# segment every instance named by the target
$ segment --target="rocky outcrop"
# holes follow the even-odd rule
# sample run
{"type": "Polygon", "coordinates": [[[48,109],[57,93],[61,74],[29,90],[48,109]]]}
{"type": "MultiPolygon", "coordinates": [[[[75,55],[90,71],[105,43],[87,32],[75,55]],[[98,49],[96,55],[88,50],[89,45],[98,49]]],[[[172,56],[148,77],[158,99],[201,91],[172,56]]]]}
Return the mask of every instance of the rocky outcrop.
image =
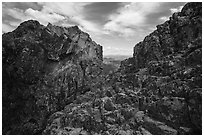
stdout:
{"type": "Polygon", "coordinates": [[[50,24],[46,26],[41,25],[38,21],[30,20],[20,24],[17,29],[11,32],[2,35],[2,42],[3,82],[2,86],[3,90],[3,134],[41,134],[46,125],[47,118],[53,113],[63,108],[67,104],[71,103],[76,97],[84,92],[91,90],[89,85],[90,81],[96,79],[101,72],[102,58],[102,47],[91,40],[90,35],[82,31],[76,26],[68,28],[61,27],[50,24]]]}
{"type": "Polygon", "coordinates": [[[169,21],[157,26],[157,30],[149,35],[141,42],[136,45],[134,49],[134,56],[121,62],[121,65],[118,71],[112,73],[94,82],[98,83],[94,86],[95,94],[89,91],[82,95],[78,96],[77,100],[71,104],[67,105],[64,109],[56,114],[57,116],[51,116],[43,134],[89,134],[136,135],[149,135],[153,134],[164,135],[193,134],[202,134],[202,75],[202,63],[201,59],[202,51],[201,37],[202,23],[201,15],[202,3],[187,3],[184,7],[181,12],[173,14],[169,21]]]}
{"type": "MultiPolygon", "coordinates": [[[[189,52],[193,52],[197,49],[198,55],[202,55],[200,54],[198,49],[202,48],[201,47],[202,33],[202,5],[199,3],[187,3],[181,12],[175,13],[170,18],[169,20],[162,24],[157,26],[157,30],[156,30],[145,38],[142,42],[138,43],[134,48],[134,52],[133,56],[135,60],[135,64],[137,69],[147,66],[149,62],[154,61],[158,61],[163,60],[163,58],[169,56],[167,55],[171,55],[175,56],[175,54],[179,56],[180,55],[190,55],[189,52]],[[186,51],[186,54],[182,53],[186,51]]],[[[199,56],[197,61],[200,61],[199,56]]]]}
{"type": "Polygon", "coordinates": [[[46,27],[41,25],[36,21],[29,21],[22,23],[15,31],[3,35],[3,45],[2,49],[3,59],[3,82],[2,86],[3,90],[3,134],[20,134],[85,135],[101,134],[104,135],[143,135],[160,134],[164,135],[189,134],[202,134],[202,59],[202,39],[201,35],[202,27],[202,3],[187,3],[184,7],[181,12],[173,14],[171,18],[163,24],[157,26],[156,30],[135,46],[134,51],[134,56],[121,62],[121,66],[118,70],[104,76],[101,70],[102,58],[102,49],[90,39],[89,35],[79,30],[78,27],[64,28],[50,24],[46,27]]]}
{"type": "Polygon", "coordinates": [[[181,12],[174,13],[170,19],[161,25],[158,25],[156,30],[149,35],[145,37],[145,39],[134,47],[134,52],[133,57],[122,62],[120,72],[121,74],[125,75],[126,79],[131,79],[136,82],[128,84],[139,89],[138,95],[142,98],[142,103],[140,109],[144,111],[148,111],[148,115],[160,121],[166,122],[169,125],[177,129],[179,135],[184,133],[180,129],[184,127],[184,129],[190,129],[187,134],[201,134],[202,128],[202,55],[202,3],[187,3],[183,8],[181,12]]]}

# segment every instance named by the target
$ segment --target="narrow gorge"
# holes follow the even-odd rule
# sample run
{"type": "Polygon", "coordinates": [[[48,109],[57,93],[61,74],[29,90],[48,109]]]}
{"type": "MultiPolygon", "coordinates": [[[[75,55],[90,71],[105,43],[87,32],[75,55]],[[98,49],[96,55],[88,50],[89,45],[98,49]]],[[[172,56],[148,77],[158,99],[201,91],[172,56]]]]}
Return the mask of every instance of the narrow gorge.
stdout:
{"type": "Polygon", "coordinates": [[[156,30],[144,38],[144,40],[136,44],[134,48],[132,57],[121,61],[120,67],[118,63],[110,69],[105,67],[111,67],[104,63],[103,56],[103,47],[92,40],[89,34],[80,30],[78,26],[68,27],[57,26],[50,23],[46,26],[41,25],[37,20],[28,20],[20,24],[14,31],[2,34],[2,133],[9,135],[95,135],[193,135],[202,135],[202,2],[193,2],[185,5],[180,12],[175,13],[166,21],[162,24],[156,26],[156,30]]]}

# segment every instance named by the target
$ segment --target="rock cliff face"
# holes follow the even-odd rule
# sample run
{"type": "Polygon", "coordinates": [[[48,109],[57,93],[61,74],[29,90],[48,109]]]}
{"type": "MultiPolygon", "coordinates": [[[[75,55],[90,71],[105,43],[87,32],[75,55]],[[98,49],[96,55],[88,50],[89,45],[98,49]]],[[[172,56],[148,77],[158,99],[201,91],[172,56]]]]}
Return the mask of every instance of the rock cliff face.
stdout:
{"type": "MultiPolygon", "coordinates": [[[[158,25],[156,30],[152,33],[150,35],[146,36],[143,42],[138,43],[134,48],[134,55],[136,68],[142,68],[148,65],[149,62],[163,60],[163,58],[168,56],[169,55],[176,55],[174,54],[184,55],[183,51],[184,52],[186,52],[186,56],[188,55],[187,54],[191,53],[197,49],[201,49],[202,29],[202,5],[198,3],[189,3],[183,8],[181,12],[175,13],[170,18],[170,20],[166,21],[164,24],[158,25]]],[[[200,62],[201,64],[201,58],[198,58],[196,62],[200,62]]],[[[202,54],[198,54],[198,56],[200,55],[202,54]]]]}
{"type": "Polygon", "coordinates": [[[133,57],[126,60],[121,63],[121,72],[126,75],[134,76],[134,79],[138,85],[134,85],[140,88],[139,95],[143,101],[140,110],[147,110],[149,115],[172,126],[176,129],[180,129],[180,131],[184,129],[183,127],[187,127],[191,129],[190,133],[196,134],[200,134],[202,130],[202,3],[187,3],[183,8],[181,12],[174,13],[170,19],[161,25],[158,25],[156,30],[149,35],[141,42],[135,45],[133,57]]]}
{"type": "Polygon", "coordinates": [[[14,31],[3,35],[3,45],[2,50],[3,56],[3,81],[2,85],[3,91],[3,134],[33,134],[74,135],[91,135],[96,134],[111,135],[143,135],[160,134],[164,135],[193,134],[202,134],[202,32],[202,3],[187,3],[184,7],[181,12],[173,14],[171,18],[163,24],[157,26],[156,30],[135,46],[134,51],[134,56],[123,61],[118,71],[103,75],[102,71],[102,48],[90,39],[89,35],[81,31],[76,27],[66,28],[55,26],[50,24],[46,27],[42,26],[36,21],[28,21],[23,23],[14,31]]]}
{"type": "Polygon", "coordinates": [[[42,25],[37,21],[29,20],[20,24],[17,29],[10,33],[3,34],[2,38],[3,78],[3,134],[40,134],[46,125],[46,119],[54,112],[63,108],[67,104],[71,102],[82,92],[91,90],[89,84],[91,80],[94,80],[101,71],[102,59],[102,47],[91,40],[90,35],[82,31],[76,26],[68,28],[65,28],[48,24],[46,27],[42,25]]]}

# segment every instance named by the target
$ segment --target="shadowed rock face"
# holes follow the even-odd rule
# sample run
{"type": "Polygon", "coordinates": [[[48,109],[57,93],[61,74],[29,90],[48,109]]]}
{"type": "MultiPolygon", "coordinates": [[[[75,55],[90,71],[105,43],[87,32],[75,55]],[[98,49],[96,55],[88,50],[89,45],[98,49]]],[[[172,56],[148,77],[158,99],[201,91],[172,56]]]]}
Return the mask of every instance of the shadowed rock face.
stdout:
{"type": "Polygon", "coordinates": [[[197,49],[201,48],[202,30],[202,5],[199,3],[189,3],[184,6],[184,7],[181,12],[175,13],[169,18],[171,19],[162,24],[157,26],[157,28],[154,32],[144,38],[143,42],[138,43],[134,48],[134,52],[133,57],[135,58],[135,62],[136,68],[141,68],[147,66],[150,61],[156,61],[161,60],[168,55],[172,55],[177,54],[188,51],[191,52],[195,51],[197,49]]]}
{"type": "Polygon", "coordinates": [[[135,45],[133,57],[126,60],[121,63],[121,74],[132,74],[136,75],[135,79],[139,85],[141,91],[139,92],[144,99],[142,110],[148,110],[151,116],[157,119],[165,122],[177,129],[187,126],[193,129],[192,134],[200,134],[202,130],[202,64],[202,3],[188,3],[183,7],[182,12],[174,13],[170,19],[161,25],[158,25],[156,30],[144,38],[143,41],[135,45]],[[144,100],[149,101],[148,104],[144,100]]]}
{"type": "Polygon", "coordinates": [[[165,23],[157,26],[156,30],[135,46],[134,57],[122,61],[121,65],[118,71],[111,73],[101,80],[94,92],[87,92],[79,97],[76,101],[68,105],[62,110],[51,115],[46,128],[42,134],[95,134],[130,135],[134,134],[151,135],[151,134],[164,135],[193,134],[202,134],[202,119],[201,121],[202,107],[202,82],[201,43],[202,39],[201,34],[201,3],[187,3],[184,7],[181,13],[176,13],[165,23]]]}
{"type": "Polygon", "coordinates": [[[61,109],[66,104],[72,102],[77,95],[86,88],[90,88],[88,84],[90,79],[96,78],[101,71],[102,55],[102,47],[91,40],[89,34],[83,32],[76,26],[68,28],[65,28],[48,24],[46,27],[42,25],[37,21],[29,20],[20,24],[17,29],[12,32],[7,33],[2,36],[3,79],[3,134],[39,134],[46,124],[46,119],[51,113],[61,109]]]}
{"type": "Polygon", "coordinates": [[[202,18],[201,20],[202,3],[187,3],[184,7],[181,12],[173,14],[169,21],[157,26],[156,30],[135,46],[133,57],[122,61],[118,71],[101,76],[102,52],[101,47],[91,40],[89,35],[79,30],[76,26],[69,28],[65,28],[48,24],[47,27],[41,25],[36,21],[28,21],[21,24],[15,31],[3,35],[3,45],[2,49],[3,59],[3,134],[24,134],[85,135],[95,134],[114,135],[143,135],[160,134],[164,135],[189,134],[202,134],[202,75],[202,46],[201,42],[202,18]]]}

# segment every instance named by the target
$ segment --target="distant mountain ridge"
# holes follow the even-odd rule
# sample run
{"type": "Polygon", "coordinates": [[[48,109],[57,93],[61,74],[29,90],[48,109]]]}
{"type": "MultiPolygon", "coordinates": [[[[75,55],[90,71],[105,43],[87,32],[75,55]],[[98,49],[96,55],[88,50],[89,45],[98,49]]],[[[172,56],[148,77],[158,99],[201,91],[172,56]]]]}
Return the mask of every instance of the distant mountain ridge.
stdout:
{"type": "Polygon", "coordinates": [[[116,60],[123,60],[128,58],[132,56],[130,55],[131,56],[125,55],[104,55],[104,58],[108,58],[106,59],[110,58],[116,60]]]}
{"type": "Polygon", "coordinates": [[[130,56],[122,55],[105,55],[103,59],[103,65],[104,63],[103,68],[104,75],[105,73],[106,75],[113,72],[118,70],[121,64],[121,61],[129,57],[130,56]]]}

